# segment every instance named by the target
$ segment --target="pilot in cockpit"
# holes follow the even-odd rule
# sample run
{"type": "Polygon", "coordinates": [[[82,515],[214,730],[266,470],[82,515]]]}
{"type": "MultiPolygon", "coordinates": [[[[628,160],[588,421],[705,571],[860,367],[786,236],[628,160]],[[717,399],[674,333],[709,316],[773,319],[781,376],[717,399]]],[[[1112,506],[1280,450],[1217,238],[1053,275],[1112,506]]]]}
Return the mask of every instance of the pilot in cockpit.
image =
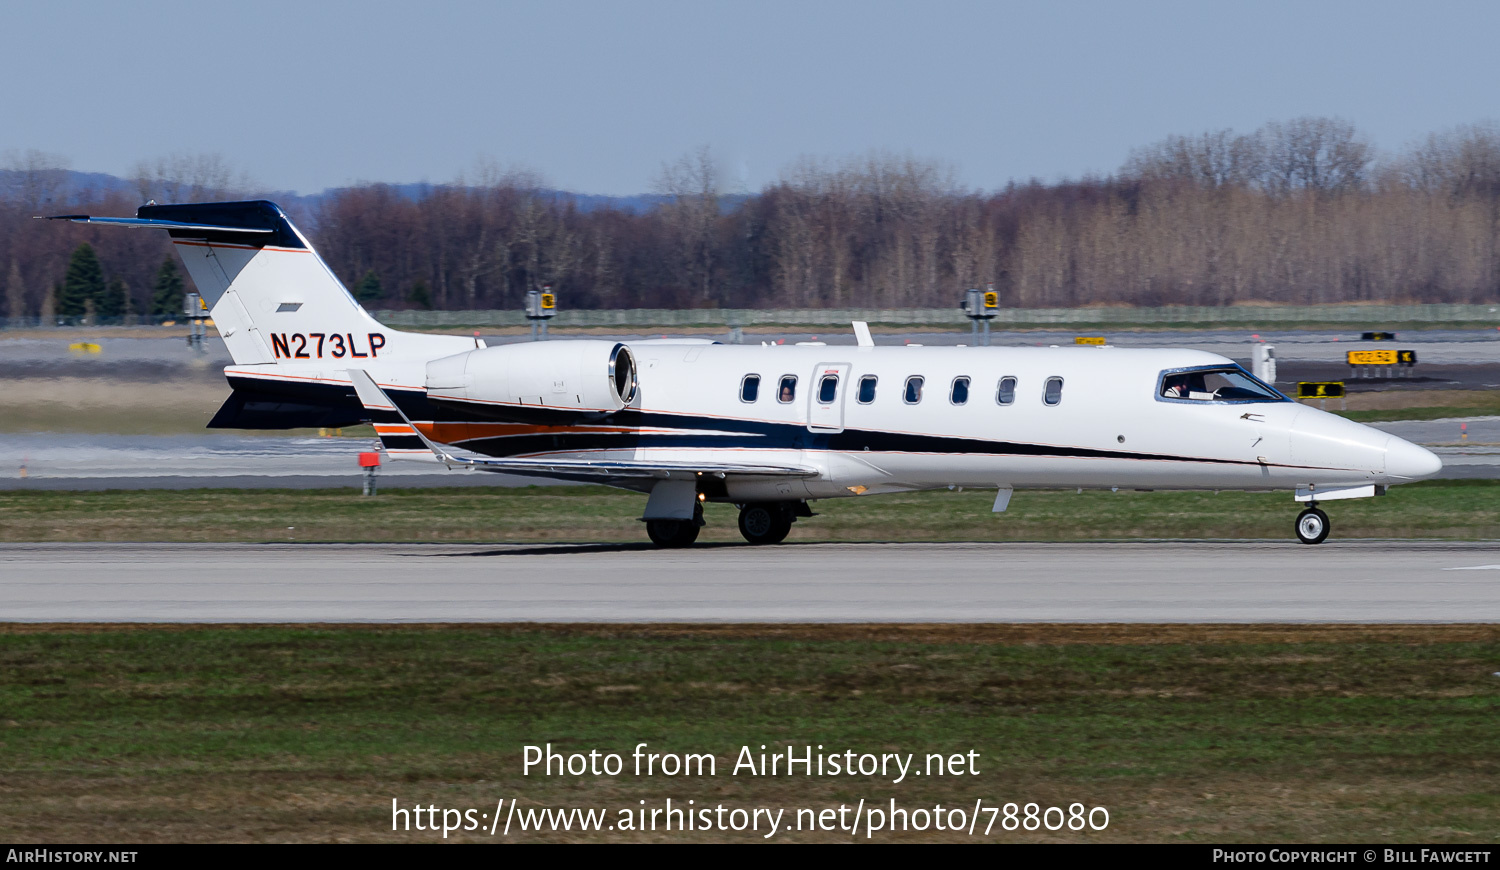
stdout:
{"type": "Polygon", "coordinates": [[[1207,389],[1205,382],[1205,375],[1201,372],[1185,372],[1167,376],[1163,381],[1162,396],[1169,398],[1210,398],[1212,394],[1207,389]]]}

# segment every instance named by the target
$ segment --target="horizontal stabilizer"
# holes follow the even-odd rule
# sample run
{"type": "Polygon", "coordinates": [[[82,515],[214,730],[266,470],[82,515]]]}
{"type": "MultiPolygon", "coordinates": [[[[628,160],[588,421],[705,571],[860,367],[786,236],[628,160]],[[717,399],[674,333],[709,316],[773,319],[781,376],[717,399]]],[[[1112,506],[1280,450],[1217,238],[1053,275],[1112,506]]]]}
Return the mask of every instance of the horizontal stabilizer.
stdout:
{"type": "Polygon", "coordinates": [[[157,219],[113,217],[97,217],[86,215],[58,215],[54,216],[37,216],[37,219],[56,220],[64,220],[73,222],[130,227],[142,227],[175,230],[229,233],[268,234],[275,232],[275,229],[201,224],[157,219]]]}

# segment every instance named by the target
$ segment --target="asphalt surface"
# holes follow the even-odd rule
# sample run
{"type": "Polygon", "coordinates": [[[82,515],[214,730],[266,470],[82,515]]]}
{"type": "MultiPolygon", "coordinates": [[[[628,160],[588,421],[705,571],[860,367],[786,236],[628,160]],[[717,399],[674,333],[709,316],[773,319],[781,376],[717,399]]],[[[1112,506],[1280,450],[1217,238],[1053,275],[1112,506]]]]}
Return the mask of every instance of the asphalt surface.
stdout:
{"type": "MultiPolygon", "coordinates": [[[[374,439],[227,435],[221,434],[159,436],[48,434],[0,435],[0,490],[29,489],[66,490],[234,488],[312,488],[363,487],[363,473],[358,464],[358,453],[374,449],[374,439]]],[[[503,486],[566,485],[560,482],[530,477],[480,472],[450,471],[435,463],[404,460],[386,463],[377,473],[378,488],[453,486],[503,486]]]]}
{"type": "Polygon", "coordinates": [[[1500,543],[1345,541],[1310,547],[1294,543],[1148,542],[1121,544],[815,544],[762,547],[715,545],[668,552],[641,545],[203,545],[41,544],[0,546],[0,620],[132,622],[477,622],[516,621],[651,622],[996,622],[1500,622],[1500,543]]]}

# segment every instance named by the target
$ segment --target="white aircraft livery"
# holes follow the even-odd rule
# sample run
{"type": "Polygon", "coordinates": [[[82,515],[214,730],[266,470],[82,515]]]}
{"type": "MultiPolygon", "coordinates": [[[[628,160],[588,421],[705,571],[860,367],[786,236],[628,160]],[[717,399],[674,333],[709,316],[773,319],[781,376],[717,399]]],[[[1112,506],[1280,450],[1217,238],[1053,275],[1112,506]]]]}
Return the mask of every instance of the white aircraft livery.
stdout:
{"type": "Polygon", "coordinates": [[[737,346],[692,339],[639,341],[561,340],[487,347],[477,339],[387,329],[361,308],[277,205],[257,201],[143,206],[132,219],[63,214],[54,219],[168,231],[234,360],[224,371],[234,391],[208,426],[269,429],[373,423],[386,455],[464,469],[596,482],[648,493],[642,519],[651,540],[663,547],[689,546],[699,535],[704,500],[736,504],[742,536],[754,544],[779,543],[798,519],[814,516],[808,502],[946,487],[995,488],[995,511],[1004,511],[1015,487],[1289,491],[1306,507],[1293,524],[1299,540],[1312,545],[1326,539],[1331,524],[1317,502],[1384,494],[1387,486],[1430,477],[1442,468],[1435,454],[1399,438],[1292,401],[1227,358],[1206,352],[1167,349],[874,346],[864,324],[854,324],[858,345],[737,346]]]}

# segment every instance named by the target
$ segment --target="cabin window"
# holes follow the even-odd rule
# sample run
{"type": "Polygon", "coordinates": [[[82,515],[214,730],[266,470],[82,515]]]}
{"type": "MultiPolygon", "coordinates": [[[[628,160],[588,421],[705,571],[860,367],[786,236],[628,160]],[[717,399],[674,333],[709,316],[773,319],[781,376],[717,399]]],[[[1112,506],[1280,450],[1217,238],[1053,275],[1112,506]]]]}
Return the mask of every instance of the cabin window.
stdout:
{"type": "Polygon", "coordinates": [[[1198,402],[1279,402],[1288,400],[1275,390],[1238,367],[1234,366],[1162,373],[1157,396],[1164,400],[1198,402]]]}
{"type": "Polygon", "coordinates": [[[1002,378],[999,382],[997,393],[997,403],[1000,405],[1011,405],[1014,401],[1017,381],[1016,377],[1008,376],[1002,378]]]}
{"type": "Polygon", "coordinates": [[[912,376],[907,379],[905,387],[904,398],[905,403],[910,404],[916,404],[920,402],[922,397],[922,391],[925,380],[923,376],[912,376]]]}
{"type": "Polygon", "coordinates": [[[1053,406],[1060,404],[1063,386],[1063,378],[1054,376],[1047,379],[1045,383],[1043,399],[1046,405],[1053,406]]]}
{"type": "Polygon", "coordinates": [[[778,391],[778,402],[785,404],[794,402],[797,382],[797,376],[783,376],[780,380],[778,391]]]}
{"type": "Polygon", "coordinates": [[[861,378],[858,386],[857,401],[862,404],[869,404],[873,402],[876,394],[877,376],[871,375],[866,375],[861,378]]]}
{"type": "Polygon", "coordinates": [[[740,394],[741,401],[747,403],[752,403],[757,402],[760,379],[760,375],[752,374],[744,377],[741,387],[740,394]]]}
{"type": "Polygon", "coordinates": [[[950,402],[955,405],[963,405],[967,403],[969,395],[970,378],[965,376],[955,378],[951,385],[950,398],[950,402]]]}
{"type": "Polygon", "coordinates": [[[839,379],[837,375],[825,375],[821,380],[819,386],[818,401],[823,404],[832,404],[836,398],[839,379]]]}

